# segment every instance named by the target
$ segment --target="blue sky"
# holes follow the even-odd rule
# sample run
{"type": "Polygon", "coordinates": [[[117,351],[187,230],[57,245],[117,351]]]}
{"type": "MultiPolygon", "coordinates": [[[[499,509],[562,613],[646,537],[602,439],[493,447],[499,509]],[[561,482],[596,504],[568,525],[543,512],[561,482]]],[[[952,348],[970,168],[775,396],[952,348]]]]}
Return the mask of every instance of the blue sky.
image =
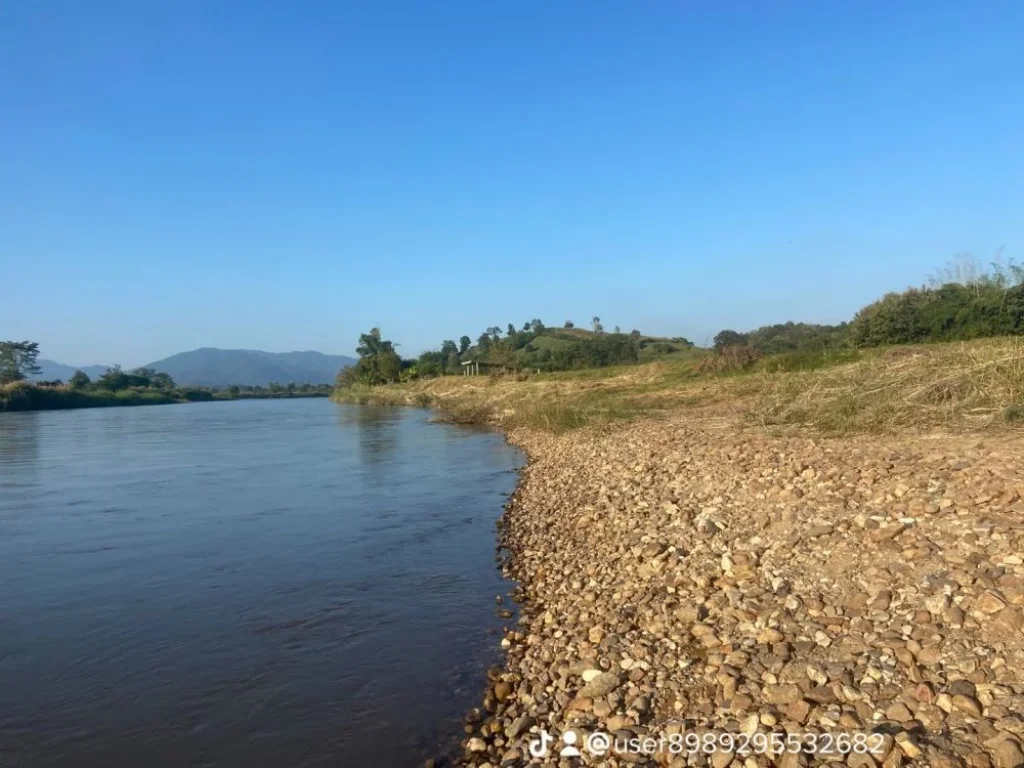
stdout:
{"type": "Polygon", "coordinates": [[[838,322],[883,292],[918,283],[957,252],[1024,257],[1024,45],[1024,4],[1017,2],[624,2],[586,1],[444,2],[54,2],[0,3],[0,338],[38,339],[44,356],[72,364],[137,364],[200,345],[351,353],[358,333],[377,324],[409,355],[461,334],[541,316],[549,324],[601,315],[605,325],[705,340],[725,326],[742,330],[785,319],[838,322]]]}

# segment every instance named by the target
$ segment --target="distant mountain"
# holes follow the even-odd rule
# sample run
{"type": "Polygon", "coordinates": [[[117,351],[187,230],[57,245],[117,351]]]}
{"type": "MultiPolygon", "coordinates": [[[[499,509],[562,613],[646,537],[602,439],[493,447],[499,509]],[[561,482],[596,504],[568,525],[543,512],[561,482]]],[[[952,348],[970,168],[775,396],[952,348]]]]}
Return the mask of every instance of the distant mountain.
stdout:
{"type": "Polygon", "coordinates": [[[67,381],[77,370],[81,370],[94,380],[105,372],[109,366],[101,365],[83,366],[79,367],[66,365],[45,359],[39,359],[37,363],[41,369],[41,374],[29,377],[33,380],[51,381],[56,380],[67,381]]]}
{"type": "MultiPolygon", "coordinates": [[[[177,354],[144,366],[170,375],[177,384],[218,387],[234,385],[247,386],[294,383],[331,384],[341,368],[356,363],[354,358],[309,351],[273,353],[256,350],[226,350],[214,348],[202,348],[177,354]]],[[[32,380],[69,380],[76,370],[82,370],[94,381],[111,366],[102,365],[84,366],[71,366],[40,358],[37,363],[43,371],[32,380]]]]}
{"type": "Polygon", "coordinates": [[[301,351],[282,353],[272,353],[256,350],[228,350],[213,348],[202,348],[177,354],[144,366],[169,374],[177,384],[218,387],[234,385],[265,386],[271,383],[299,383],[322,384],[332,383],[341,368],[356,363],[352,357],[328,355],[313,351],[301,351]]]}

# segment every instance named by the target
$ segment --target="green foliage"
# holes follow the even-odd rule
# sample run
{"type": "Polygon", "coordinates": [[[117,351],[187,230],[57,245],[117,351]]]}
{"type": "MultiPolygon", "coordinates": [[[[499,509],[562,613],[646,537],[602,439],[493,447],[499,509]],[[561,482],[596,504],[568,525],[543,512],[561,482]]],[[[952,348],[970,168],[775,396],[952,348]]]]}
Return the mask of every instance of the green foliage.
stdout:
{"type": "Polygon", "coordinates": [[[792,322],[761,327],[747,334],[725,329],[715,336],[714,347],[717,352],[736,346],[747,346],[765,355],[836,351],[851,347],[869,347],[949,341],[1024,334],[1024,267],[1011,261],[1007,264],[996,263],[986,269],[967,256],[962,256],[933,276],[929,286],[890,293],[861,309],[850,322],[837,325],[820,325],[792,322]]]}
{"type": "Polygon", "coordinates": [[[827,325],[787,322],[788,323],[763,326],[747,333],[741,333],[731,330],[723,330],[714,337],[714,349],[719,352],[728,347],[748,346],[765,355],[816,350],[837,349],[846,345],[847,324],[827,325]]]}
{"type": "Polygon", "coordinates": [[[391,341],[383,339],[379,328],[373,328],[369,333],[361,334],[356,351],[359,356],[357,364],[344,368],[338,375],[337,380],[338,386],[350,386],[357,384],[375,385],[397,381],[402,368],[402,362],[391,341]]]}
{"type": "MultiPolygon", "coordinates": [[[[448,365],[449,357],[453,352],[451,349],[446,352],[443,348],[441,351],[427,351],[421,354],[416,362],[415,369],[415,373],[407,373],[404,378],[415,378],[421,376],[439,376],[444,374],[448,365]]],[[[454,349],[454,342],[445,342],[445,344],[451,343],[454,349]]]]}
{"type": "Polygon", "coordinates": [[[636,338],[620,334],[585,334],[581,336],[544,335],[534,338],[524,346],[518,358],[520,367],[549,371],[604,367],[611,365],[637,363],[639,359],[640,343],[636,338]]]}
{"type": "Polygon", "coordinates": [[[458,353],[460,356],[465,354],[468,351],[472,344],[471,338],[467,335],[464,335],[460,337],[458,353]]]}
{"type": "Polygon", "coordinates": [[[857,349],[843,348],[839,349],[807,350],[775,354],[762,358],[757,366],[758,370],[771,373],[799,371],[812,371],[852,362],[860,359],[861,354],[857,349]]]}
{"type": "Polygon", "coordinates": [[[634,331],[629,334],[630,338],[638,340],[640,349],[640,361],[645,362],[690,353],[694,347],[693,343],[684,338],[666,339],[642,337],[639,331],[634,331]]]}
{"type": "Polygon", "coordinates": [[[714,350],[719,351],[729,347],[740,346],[745,346],[748,341],[748,335],[728,329],[719,332],[714,338],[714,350]]]}
{"type": "Polygon", "coordinates": [[[55,410],[88,407],[103,407],[129,405],[164,404],[176,402],[176,398],[169,393],[164,393],[151,390],[125,390],[116,392],[107,390],[91,389],[78,389],[70,387],[46,387],[36,386],[26,381],[21,381],[0,387],[0,411],[55,410]]]}
{"type": "Polygon", "coordinates": [[[0,410],[49,410],[98,407],[148,405],[271,397],[325,397],[331,394],[331,388],[325,385],[293,384],[276,386],[274,392],[259,386],[235,387],[219,390],[202,387],[177,387],[166,389],[155,387],[132,387],[115,390],[99,387],[98,383],[61,386],[45,385],[24,381],[0,385],[0,410]]]}
{"type": "Polygon", "coordinates": [[[385,383],[396,381],[402,366],[402,362],[400,357],[393,351],[383,353],[379,358],[377,368],[379,378],[385,383]]]}
{"type": "Polygon", "coordinates": [[[382,338],[380,329],[374,326],[369,333],[360,335],[359,342],[356,351],[360,358],[371,358],[385,353],[394,351],[394,346],[392,342],[382,338]]]}
{"type": "MultiPolygon", "coordinates": [[[[119,365],[106,370],[95,383],[80,369],[72,375],[66,387],[59,382],[29,382],[19,377],[0,384],[0,410],[43,410],[131,405],[163,404],[266,396],[261,387],[233,388],[221,391],[203,387],[178,387],[168,374],[149,368],[138,368],[126,373],[119,365]]],[[[8,376],[22,376],[39,371],[35,363],[39,345],[29,342],[7,342],[0,345],[8,376]]],[[[298,385],[291,383],[285,387],[271,385],[272,394],[292,396],[328,396],[331,390],[326,386],[298,385]]]]}
{"type": "Polygon", "coordinates": [[[1004,422],[1011,423],[1024,421],[1024,405],[1018,404],[1012,404],[1004,409],[1002,414],[1004,422]]]}
{"type": "Polygon", "coordinates": [[[39,352],[39,346],[37,342],[23,341],[19,342],[11,341],[2,341],[0,345],[0,385],[24,380],[29,376],[38,374],[41,370],[37,364],[39,352]]]}
{"type": "Polygon", "coordinates": [[[167,390],[173,389],[175,387],[175,383],[172,377],[166,373],[160,372],[154,372],[150,377],[150,386],[160,389],[167,390]]]}
{"type": "Polygon", "coordinates": [[[95,384],[98,388],[110,391],[119,391],[134,388],[153,388],[165,390],[172,390],[175,386],[174,381],[168,374],[156,371],[150,368],[139,368],[126,372],[118,364],[104,372],[95,384]]]}
{"type": "Polygon", "coordinates": [[[966,340],[985,337],[1024,334],[1024,283],[1007,285],[1004,280],[989,277],[968,285],[948,283],[936,288],[909,289],[900,294],[891,293],[860,310],[850,325],[850,342],[856,346],[864,347],[937,341],[966,340]]]}

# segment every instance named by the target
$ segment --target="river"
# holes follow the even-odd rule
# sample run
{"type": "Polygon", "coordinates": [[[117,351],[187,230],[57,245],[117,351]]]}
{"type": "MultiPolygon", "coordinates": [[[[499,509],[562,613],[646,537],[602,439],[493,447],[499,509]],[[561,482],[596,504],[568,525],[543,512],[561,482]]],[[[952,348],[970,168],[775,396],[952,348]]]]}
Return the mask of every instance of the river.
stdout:
{"type": "Polygon", "coordinates": [[[480,700],[487,666],[496,662],[502,621],[495,615],[495,596],[508,591],[495,566],[495,522],[523,459],[494,432],[429,423],[426,411],[338,405],[313,397],[0,415],[0,764],[19,766],[413,766],[459,735],[461,715],[480,700]]]}

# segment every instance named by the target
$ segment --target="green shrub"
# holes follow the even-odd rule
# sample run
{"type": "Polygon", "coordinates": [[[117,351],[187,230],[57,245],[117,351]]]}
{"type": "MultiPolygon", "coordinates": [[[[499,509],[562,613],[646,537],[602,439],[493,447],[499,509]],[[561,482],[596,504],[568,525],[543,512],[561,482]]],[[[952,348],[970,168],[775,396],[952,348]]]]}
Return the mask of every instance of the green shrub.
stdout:
{"type": "Polygon", "coordinates": [[[1002,416],[1004,421],[1010,423],[1024,421],[1024,404],[1012,404],[1004,409],[1002,416]]]}

